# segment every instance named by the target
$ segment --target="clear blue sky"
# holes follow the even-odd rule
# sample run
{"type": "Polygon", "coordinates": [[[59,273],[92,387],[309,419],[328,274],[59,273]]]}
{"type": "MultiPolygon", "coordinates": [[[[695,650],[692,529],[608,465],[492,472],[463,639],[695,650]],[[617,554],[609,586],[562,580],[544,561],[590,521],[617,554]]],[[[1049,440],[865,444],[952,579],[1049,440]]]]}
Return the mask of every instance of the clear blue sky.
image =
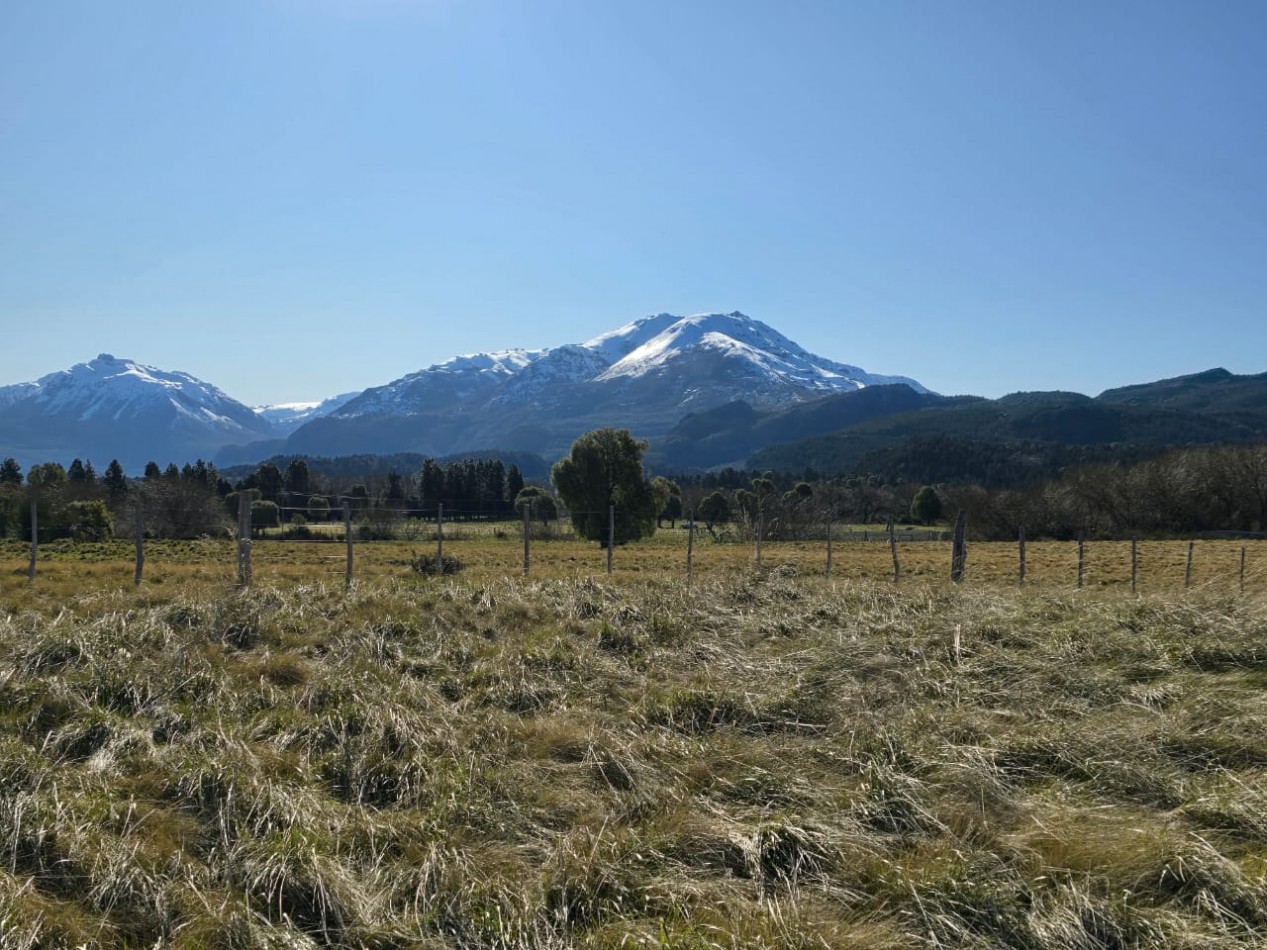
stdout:
{"type": "Polygon", "coordinates": [[[248,403],[311,399],[382,383],[460,352],[580,341],[647,313],[739,309],[774,326],[812,351],[878,372],[910,374],[936,390],[996,395],[1019,389],[1099,389],[1222,365],[1237,372],[1267,371],[1267,2],[902,2],[690,0],[221,0],[207,4],[160,0],[3,0],[0,12],[0,383],[24,381],[106,352],[201,376],[248,403]]]}

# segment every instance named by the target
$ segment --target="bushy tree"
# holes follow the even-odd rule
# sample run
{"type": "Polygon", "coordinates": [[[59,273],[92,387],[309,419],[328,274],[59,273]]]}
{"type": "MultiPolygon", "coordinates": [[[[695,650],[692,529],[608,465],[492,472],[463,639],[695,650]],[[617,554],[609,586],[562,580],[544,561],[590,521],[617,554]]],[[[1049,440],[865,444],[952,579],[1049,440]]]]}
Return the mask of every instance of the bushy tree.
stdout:
{"type": "Polygon", "coordinates": [[[658,507],[657,514],[657,527],[661,526],[662,520],[670,520],[672,528],[677,519],[681,517],[683,508],[682,503],[680,486],[675,482],[663,476],[656,476],[652,481],[652,487],[656,494],[658,507]]]}
{"type": "Polygon", "coordinates": [[[621,542],[634,540],[654,534],[658,510],[656,493],[642,471],[642,458],[648,443],[635,439],[627,429],[602,428],[582,435],[573,443],[569,455],[554,464],[551,477],[560,498],[569,510],[574,530],[581,537],[606,545],[608,536],[609,506],[615,505],[614,541],[621,542]]]}
{"type": "Polygon", "coordinates": [[[71,538],[76,541],[100,541],[110,537],[112,533],[112,522],[109,511],[102,500],[81,500],[69,503],[66,507],[65,517],[69,527],[71,538]]]}
{"type": "Polygon", "coordinates": [[[729,522],[732,516],[730,503],[725,494],[720,491],[715,491],[703,499],[696,516],[705,520],[706,528],[711,531],[715,525],[729,522]]]}
{"type": "Polygon", "coordinates": [[[266,500],[255,501],[251,506],[251,525],[253,529],[259,529],[278,526],[280,522],[280,510],[278,505],[274,502],[266,500]]]}
{"type": "Polygon", "coordinates": [[[928,525],[942,518],[943,506],[942,501],[936,490],[931,486],[923,486],[915,495],[911,503],[910,512],[912,519],[921,524],[928,525]]]}
{"type": "Polygon", "coordinates": [[[548,492],[537,486],[528,486],[520,490],[514,501],[515,510],[521,514],[526,506],[529,512],[529,517],[548,524],[558,518],[558,512],[554,497],[548,492]]]}
{"type": "Polygon", "coordinates": [[[0,462],[0,484],[4,484],[21,485],[23,480],[23,473],[21,467],[14,458],[10,457],[0,462]]]}
{"type": "Polygon", "coordinates": [[[317,495],[313,495],[308,499],[307,508],[309,520],[316,522],[319,521],[325,521],[329,517],[330,509],[329,501],[323,496],[317,495]]]}

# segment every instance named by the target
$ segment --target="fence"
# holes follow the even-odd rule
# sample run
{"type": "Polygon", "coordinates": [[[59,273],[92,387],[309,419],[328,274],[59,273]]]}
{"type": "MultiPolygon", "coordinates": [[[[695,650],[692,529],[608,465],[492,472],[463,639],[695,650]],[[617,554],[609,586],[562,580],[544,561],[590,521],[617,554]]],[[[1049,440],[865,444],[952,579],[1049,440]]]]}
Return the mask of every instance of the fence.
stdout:
{"type": "MultiPolygon", "coordinates": [[[[243,588],[251,585],[260,560],[275,570],[282,564],[339,577],[351,585],[361,563],[376,571],[405,564],[422,573],[453,573],[462,559],[485,574],[532,576],[536,571],[613,574],[616,570],[678,574],[688,583],[701,571],[733,570],[750,564],[792,567],[801,574],[818,573],[827,578],[887,577],[897,584],[907,577],[989,583],[1008,580],[1006,542],[967,543],[963,518],[957,519],[953,533],[900,531],[890,522],[883,530],[843,528],[826,522],[813,540],[771,542],[758,522],[738,541],[717,543],[725,533],[705,529],[690,515],[682,523],[681,546],[658,539],[624,548],[616,538],[617,508],[588,514],[605,516],[606,528],[599,561],[593,561],[593,546],[569,538],[566,531],[534,524],[525,510],[519,522],[499,522],[472,539],[472,512],[456,512],[466,523],[455,528],[444,505],[436,506],[434,520],[424,523],[402,508],[359,510],[344,504],[335,522],[318,526],[307,540],[277,538],[250,525],[250,500],[244,495],[237,516],[234,581],[243,588]],[[411,559],[401,562],[398,545],[377,545],[374,517],[409,519],[416,531],[411,543],[434,544],[434,553],[411,551],[411,559]],[[368,555],[378,548],[398,552],[388,556],[368,555]]],[[[1030,541],[1021,529],[1011,556],[1011,581],[1021,587],[1037,581],[1075,588],[1121,586],[1138,593],[1142,569],[1148,572],[1150,585],[1189,588],[1230,580],[1241,591],[1262,576],[1267,544],[1252,543],[1179,541],[1075,542],[1030,541]]],[[[148,559],[143,507],[136,506],[133,527],[135,555],[133,583],[142,584],[148,559]]],[[[36,513],[32,510],[31,541],[25,573],[28,585],[36,583],[41,544],[36,513]]]]}

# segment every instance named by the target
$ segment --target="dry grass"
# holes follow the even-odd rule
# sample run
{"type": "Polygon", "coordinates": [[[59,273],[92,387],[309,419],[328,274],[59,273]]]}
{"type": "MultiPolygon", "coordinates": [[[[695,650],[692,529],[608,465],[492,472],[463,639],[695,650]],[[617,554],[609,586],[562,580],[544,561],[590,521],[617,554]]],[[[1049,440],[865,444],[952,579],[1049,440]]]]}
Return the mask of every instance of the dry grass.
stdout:
{"type": "MultiPolygon", "coordinates": [[[[1267,691],[1267,600],[1205,588],[1177,596],[878,581],[827,581],[785,568],[702,571],[689,589],[669,572],[625,570],[620,577],[490,578],[477,567],[455,579],[412,576],[384,546],[381,562],[353,587],[256,567],[256,588],[232,593],[216,550],[190,552],[166,583],[54,595],[55,579],[4,589],[0,620],[0,946],[617,948],[984,947],[1056,948],[1257,946],[1267,925],[1267,691]]],[[[676,553],[665,544],[617,551],[622,561],[676,553]]]]}
{"type": "MultiPolygon", "coordinates": [[[[37,576],[44,599],[54,601],[86,590],[119,589],[132,585],[134,567],[132,543],[117,541],[98,544],[53,543],[42,547],[37,576]]],[[[220,592],[235,582],[234,542],[211,539],[186,542],[148,542],[145,582],[154,596],[174,596],[193,587],[220,592]]],[[[254,543],[253,568],[255,578],[265,583],[336,582],[344,576],[346,555],[342,541],[304,542],[266,540],[254,543]]],[[[487,581],[523,576],[523,548],[516,524],[458,526],[446,533],[445,556],[459,559],[465,577],[487,581]]],[[[1194,590],[1238,592],[1241,550],[1246,550],[1245,585],[1249,591],[1267,589],[1267,541],[1202,541],[1195,544],[1191,585],[1194,590]]],[[[618,578],[686,579],[686,532],[665,528],[648,541],[621,547],[614,552],[613,569],[618,578]]],[[[532,542],[530,578],[537,579],[605,578],[606,553],[596,545],[558,536],[532,542]]],[[[435,554],[434,539],[355,544],[355,574],[358,579],[394,578],[422,557],[435,554]]],[[[1139,593],[1183,590],[1187,541],[1145,541],[1138,544],[1139,593]]],[[[1068,590],[1077,587],[1077,546],[1075,542],[1031,542],[1027,547],[1027,586],[1050,590],[1068,590]]],[[[692,551],[692,576],[699,582],[720,582],[755,565],[754,548],[746,543],[714,543],[701,532],[692,551]]],[[[892,562],[886,542],[838,541],[833,546],[833,579],[891,581],[892,562]]],[[[1083,588],[1130,592],[1130,544],[1126,542],[1087,542],[1084,565],[1083,588]]],[[[971,543],[965,582],[971,585],[1016,585],[1018,576],[1017,546],[1009,543],[971,543]]],[[[949,577],[950,543],[921,541],[900,543],[901,580],[939,584],[949,577]]],[[[823,541],[765,543],[761,564],[806,577],[825,574],[826,550],[823,541]]],[[[27,547],[15,541],[0,541],[0,596],[20,597],[27,573],[27,547]]]]}

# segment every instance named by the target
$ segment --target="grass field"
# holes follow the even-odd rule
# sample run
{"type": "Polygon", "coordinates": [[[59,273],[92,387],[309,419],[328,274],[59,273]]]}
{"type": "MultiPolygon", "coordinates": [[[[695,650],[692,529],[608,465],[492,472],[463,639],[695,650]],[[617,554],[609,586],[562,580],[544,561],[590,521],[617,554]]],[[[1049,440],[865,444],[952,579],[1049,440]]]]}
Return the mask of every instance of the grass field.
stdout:
{"type": "MultiPolygon", "coordinates": [[[[25,591],[29,547],[14,540],[0,542],[0,599],[23,603],[93,589],[131,586],[134,574],[134,549],[131,541],[79,544],[63,541],[42,545],[34,589],[25,591]]],[[[148,541],[145,577],[149,588],[196,586],[219,590],[236,581],[235,543],[210,539],[186,542],[148,541]]],[[[446,532],[445,554],[461,560],[464,576],[483,581],[523,575],[523,548],[518,523],[451,526],[446,532]]],[[[333,581],[343,576],[347,559],[342,541],[283,541],[267,539],[253,543],[253,577],[262,582],[333,581]]],[[[1250,590],[1267,587],[1267,541],[1198,541],[1193,548],[1192,588],[1234,591],[1240,588],[1241,551],[1245,551],[1245,587],[1250,590]]],[[[616,548],[612,565],[616,577],[686,578],[686,532],[665,529],[649,540],[616,548]]],[[[540,579],[606,577],[606,554],[596,544],[557,537],[532,540],[530,577],[540,579]]],[[[403,576],[417,555],[436,551],[433,535],[410,541],[356,542],[354,576],[367,580],[403,576]]],[[[1138,591],[1157,592],[1184,588],[1187,541],[1143,541],[1138,544],[1138,591]]],[[[1077,585],[1077,544],[1073,542],[1029,542],[1026,553],[1028,586],[1069,590],[1077,585]]],[[[838,540],[832,545],[834,579],[891,580],[892,562],[887,543],[838,540]]],[[[1088,542],[1084,548],[1083,587],[1130,591],[1130,542],[1088,542]]],[[[723,579],[756,563],[754,549],[750,543],[718,543],[697,534],[692,553],[692,576],[698,580],[723,579]]],[[[969,545],[967,584],[1008,585],[1018,582],[1018,550],[1012,543],[976,543],[969,545]]],[[[949,578],[950,542],[912,540],[898,545],[902,580],[936,582],[949,578]]],[[[777,566],[807,578],[826,573],[826,545],[821,541],[764,543],[762,566],[777,566]]]]}
{"type": "Polygon", "coordinates": [[[15,546],[5,549],[0,617],[0,947],[565,947],[982,947],[1059,948],[1260,946],[1267,922],[1267,610],[1258,548],[1244,596],[1218,571],[1240,546],[1199,545],[1194,590],[1180,591],[1186,545],[1141,546],[1142,563],[1159,565],[1138,598],[1119,590],[1121,546],[1088,546],[1088,589],[1072,592],[1072,545],[1031,545],[1031,587],[1007,584],[1008,549],[973,545],[969,584],[943,583],[944,545],[912,543],[903,560],[927,556],[928,579],[880,582],[889,557],[882,544],[839,551],[835,579],[819,578],[813,548],[767,547],[766,568],[747,567],[747,549],[703,545],[689,589],[674,569],[683,551],[671,540],[620,549],[611,581],[596,547],[560,542],[535,578],[504,576],[513,541],[452,542],[470,568],[456,578],[423,578],[407,570],[408,545],[364,545],[356,584],[320,572],[315,546],[258,545],[254,588],[233,592],[231,550],[217,541],[153,547],[150,580],[134,590],[122,547],[53,550],[28,589],[15,546]]]}

